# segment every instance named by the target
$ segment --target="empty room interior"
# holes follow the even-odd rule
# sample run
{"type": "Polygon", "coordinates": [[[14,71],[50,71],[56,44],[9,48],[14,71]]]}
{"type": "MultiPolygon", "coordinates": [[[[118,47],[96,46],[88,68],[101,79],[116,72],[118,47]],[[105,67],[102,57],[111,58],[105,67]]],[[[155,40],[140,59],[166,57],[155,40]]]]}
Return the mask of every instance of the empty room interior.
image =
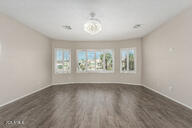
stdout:
{"type": "Polygon", "coordinates": [[[80,0],[0,0],[0,128],[192,128],[192,0],[80,0]]]}

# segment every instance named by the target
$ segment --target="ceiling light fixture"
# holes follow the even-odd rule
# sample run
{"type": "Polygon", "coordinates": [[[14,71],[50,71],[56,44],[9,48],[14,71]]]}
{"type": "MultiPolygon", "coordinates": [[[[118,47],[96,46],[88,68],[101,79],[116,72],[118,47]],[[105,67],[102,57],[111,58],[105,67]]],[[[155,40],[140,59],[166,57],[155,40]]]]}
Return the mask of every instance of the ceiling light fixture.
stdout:
{"type": "Polygon", "coordinates": [[[94,18],[96,14],[92,12],[91,14],[90,12],[90,17],[89,21],[84,24],[84,31],[92,35],[98,34],[101,30],[102,32],[102,26],[100,20],[99,20],[95,18],[94,18]]]}

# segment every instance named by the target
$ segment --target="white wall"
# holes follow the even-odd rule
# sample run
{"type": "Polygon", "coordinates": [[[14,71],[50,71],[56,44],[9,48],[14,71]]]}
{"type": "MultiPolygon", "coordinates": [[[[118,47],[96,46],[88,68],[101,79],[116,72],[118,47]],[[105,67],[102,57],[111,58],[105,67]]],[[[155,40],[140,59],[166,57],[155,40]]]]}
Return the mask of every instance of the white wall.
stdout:
{"type": "Polygon", "coordinates": [[[143,71],[142,76],[143,78],[142,83],[147,86],[160,92],[166,95],[187,105],[192,107],[192,68],[192,8],[190,8],[167,23],[144,38],[142,43],[143,49],[143,65],[142,67],[143,71]],[[173,87],[173,90],[168,88],[173,87]]]}
{"type": "Polygon", "coordinates": [[[139,39],[132,39],[134,40],[116,41],[107,41],[101,42],[103,41],[97,42],[77,42],[59,41],[53,40],[52,43],[52,53],[54,53],[54,48],[68,48],[72,50],[72,70],[71,74],[55,74],[54,67],[54,54],[51,55],[53,55],[52,62],[53,67],[52,68],[52,83],[55,84],[61,83],[80,82],[113,82],[126,83],[141,84],[141,40],[139,39]],[[115,72],[113,73],[76,73],[76,49],[101,49],[99,48],[106,49],[114,49],[115,55],[115,72]],[[131,47],[136,47],[137,49],[137,73],[135,74],[130,74],[120,73],[120,48],[128,48],[131,47]]]}
{"type": "Polygon", "coordinates": [[[51,44],[48,38],[44,37],[44,36],[13,20],[4,15],[0,14],[0,105],[8,102],[22,96],[32,92],[38,89],[46,86],[50,84],[51,82],[51,44]]]}

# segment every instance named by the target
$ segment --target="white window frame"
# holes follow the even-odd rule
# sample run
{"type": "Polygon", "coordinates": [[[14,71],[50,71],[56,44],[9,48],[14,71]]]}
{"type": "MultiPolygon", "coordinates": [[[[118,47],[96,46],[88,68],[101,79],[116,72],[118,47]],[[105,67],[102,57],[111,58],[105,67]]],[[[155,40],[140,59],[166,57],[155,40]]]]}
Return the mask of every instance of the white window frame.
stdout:
{"type": "MultiPolygon", "coordinates": [[[[137,51],[136,47],[132,47],[134,48],[120,48],[120,73],[131,73],[135,74],[137,71],[137,51]],[[128,60],[126,61],[129,61],[129,52],[130,50],[134,50],[135,52],[134,56],[134,60],[135,64],[133,65],[135,66],[134,69],[136,70],[132,71],[128,71],[130,70],[124,71],[122,71],[122,53],[121,55],[122,51],[126,50],[127,52],[127,58],[128,60]]],[[[129,62],[127,62],[127,66],[129,70],[129,62]]]]}
{"type": "MultiPolygon", "coordinates": [[[[114,72],[115,62],[114,64],[115,60],[114,54],[115,56],[114,51],[114,49],[77,49],[76,52],[76,65],[77,63],[76,68],[76,72],[79,73],[114,73],[114,72]],[[96,70],[94,71],[88,71],[87,69],[87,65],[88,51],[92,51],[95,52],[95,59],[96,57],[96,53],[97,51],[101,51],[104,52],[104,59],[105,57],[105,55],[106,51],[110,51],[108,50],[112,51],[112,57],[113,61],[112,65],[113,63],[112,71],[105,71],[107,70],[101,71],[96,70]],[[78,53],[82,51],[85,51],[86,53],[86,70],[84,71],[79,71],[79,68],[78,65],[79,67],[78,62],[78,53]]],[[[104,63],[105,65],[105,60],[105,58],[103,64],[104,63]]],[[[95,65],[96,63],[96,58],[95,60],[95,65]]]]}
{"type": "Polygon", "coordinates": [[[54,65],[55,69],[54,67],[55,73],[56,74],[67,74],[71,73],[71,49],[59,48],[55,48],[54,51],[54,65]],[[64,66],[64,51],[69,51],[69,69],[70,67],[69,71],[64,71],[63,69],[63,72],[57,72],[57,63],[56,65],[57,61],[57,50],[62,50],[63,54],[62,58],[63,57],[62,59],[63,63],[64,66]]]}

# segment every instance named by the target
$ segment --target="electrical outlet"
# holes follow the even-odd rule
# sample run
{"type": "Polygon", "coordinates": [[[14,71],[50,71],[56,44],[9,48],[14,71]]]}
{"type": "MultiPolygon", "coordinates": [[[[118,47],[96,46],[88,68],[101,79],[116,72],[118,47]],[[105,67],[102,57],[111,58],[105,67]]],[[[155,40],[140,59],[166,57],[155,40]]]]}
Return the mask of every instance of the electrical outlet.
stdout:
{"type": "Polygon", "coordinates": [[[175,49],[176,48],[169,48],[169,52],[173,52],[175,49]]]}
{"type": "Polygon", "coordinates": [[[169,91],[172,92],[173,90],[173,86],[169,86],[169,91]]]}

